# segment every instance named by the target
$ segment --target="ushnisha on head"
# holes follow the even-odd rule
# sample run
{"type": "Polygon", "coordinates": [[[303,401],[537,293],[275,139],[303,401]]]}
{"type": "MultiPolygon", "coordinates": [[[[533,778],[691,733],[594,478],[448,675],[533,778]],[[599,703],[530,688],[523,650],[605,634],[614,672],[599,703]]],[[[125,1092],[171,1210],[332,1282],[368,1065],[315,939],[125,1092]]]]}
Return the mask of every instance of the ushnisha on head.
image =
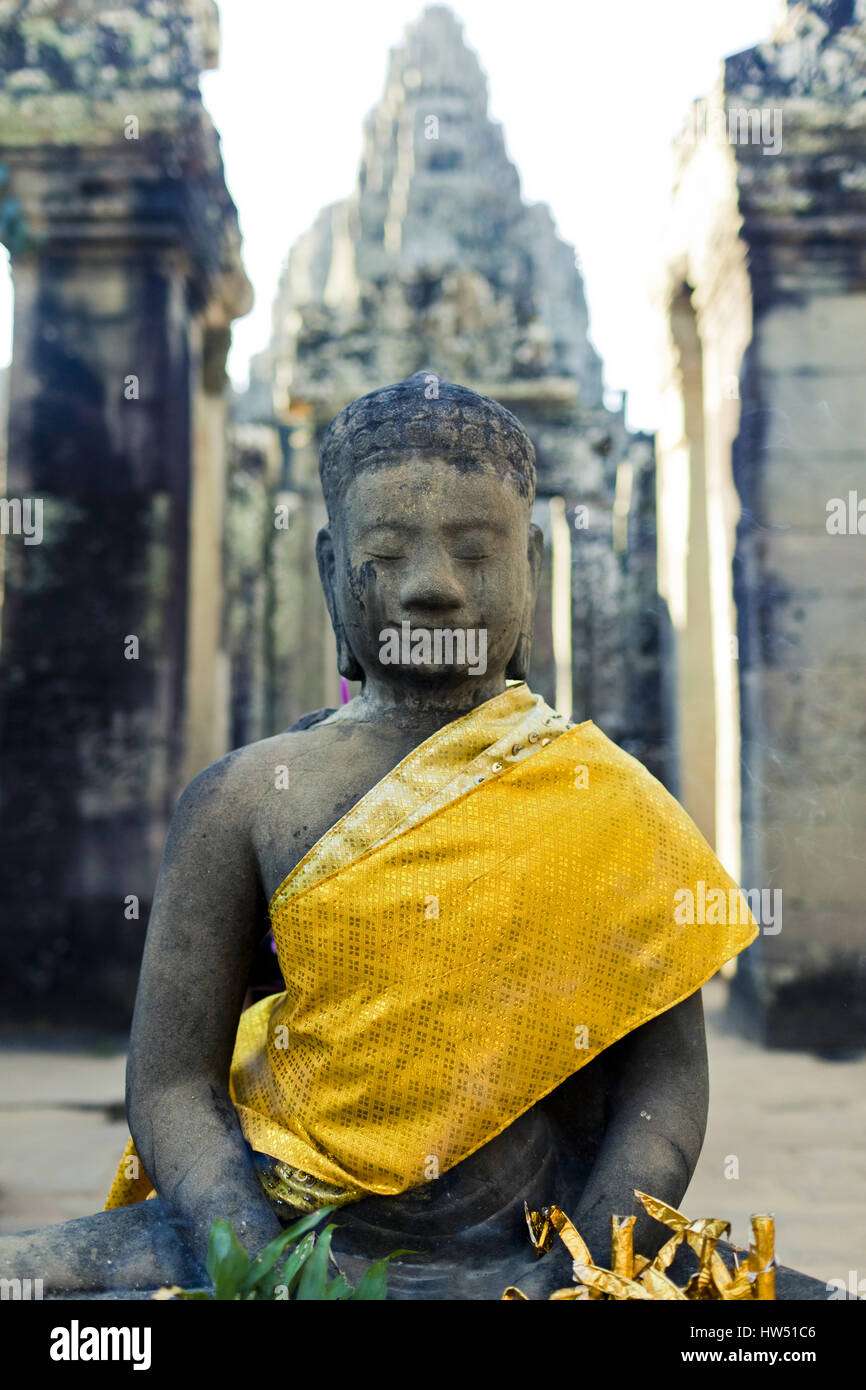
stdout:
{"type": "Polygon", "coordinates": [[[332,420],[323,437],[320,455],[320,476],[331,523],[334,519],[349,485],[360,472],[392,466],[416,454],[433,455],[466,472],[490,470],[509,480],[531,509],[535,492],[535,450],[519,419],[498,403],[467,388],[446,381],[429,372],[420,371],[409,378],[370,393],[351,402],[332,420]]]}
{"type": "Polygon", "coordinates": [[[320,473],[329,519],[317,540],[319,567],[337,640],[339,669],[346,677],[392,686],[418,685],[429,696],[436,687],[442,693],[483,674],[486,687],[503,688],[505,677],[526,679],[541,552],[541,535],[529,521],[535,490],[535,452],[527,433],[513,414],[489,398],[423,370],[404,381],[374,391],[347,405],[329,425],[321,446],[320,473]],[[471,634],[483,633],[485,662],[422,659],[387,658],[382,633],[407,628],[413,633],[464,632],[471,648],[471,634]]]}

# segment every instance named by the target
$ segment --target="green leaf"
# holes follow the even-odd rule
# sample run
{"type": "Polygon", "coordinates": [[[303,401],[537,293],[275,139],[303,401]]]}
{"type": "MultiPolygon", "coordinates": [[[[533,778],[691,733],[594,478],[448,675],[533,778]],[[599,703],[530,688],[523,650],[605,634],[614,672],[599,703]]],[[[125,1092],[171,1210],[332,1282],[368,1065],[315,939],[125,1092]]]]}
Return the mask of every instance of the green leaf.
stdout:
{"type": "Polygon", "coordinates": [[[350,1299],[354,1290],[348,1285],[342,1274],[340,1274],[327,1284],[323,1297],[327,1301],[337,1301],[350,1299]]]}
{"type": "Polygon", "coordinates": [[[222,1219],[214,1222],[210,1233],[206,1265],[214,1292],[176,1290],[175,1297],[185,1300],[275,1300],[275,1289],[284,1285],[286,1297],[307,1301],[380,1301],[386,1298],[388,1268],[391,1260],[417,1252],[406,1250],[395,1251],[369,1267],[362,1276],[357,1287],[353,1290],[340,1272],[333,1280],[328,1279],[331,1240],[335,1225],[328,1225],[318,1238],[311,1229],[336,1208],[329,1206],[305,1215],[266,1246],[253,1261],[249,1260],[229,1221],[222,1219]],[[296,1248],[283,1260],[286,1250],[297,1242],[296,1248]]]}
{"type": "Polygon", "coordinates": [[[351,1296],[354,1301],[380,1301],[386,1299],[388,1268],[391,1260],[396,1259],[406,1254],[418,1253],[408,1250],[398,1250],[369,1266],[363,1275],[351,1296]]]}
{"type": "Polygon", "coordinates": [[[332,1204],[320,1208],[304,1216],[286,1230],[283,1234],[296,1239],[311,1229],[326,1216],[336,1209],[332,1204]]]}
{"type": "Polygon", "coordinates": [[[211,1227],[206,1263],[207,1272],[213,1284],[215,1300],[233,1300],[238,1297],[240,1288],[247,1274],[250,1262],[246,1253],[235,1235],[230,1222],[219,1218],[211,1227]]]}
{"type": "Polygon", "coordinates": [[[247,1274],[240,1288],[242,1297],[257,1289],[260,1297],[273,1298],[273,1288],[278,1279],[273,1275],[276,1266],[292,1243],[323,1219],[334,1208],[326,1207],[309,1214],[284,1231],[264,1248],[252,1261],[247,1274]]]}
{"type": "Polygon", "coordinates": [[[298,1283],[296,1297],[298,1301],[306,1301],[323,1300],[327,1282],[328,1260],[332,1236],[335,1226],[330,1224],[316,1240],[314,1251],[306,1263],[298,1283]]]}
{"type": "MultiPolygon", "coordinates": [[[[315,1236],[311,1233],[305,1237],[276,1275],[274,1285],[281,1284],[286,1286],[288,1296],[290,1297],[296,1285],[302,1269],[305,1263],[312,1253],[315,1246],[315,1236]]],[[[273,1290],[270,1297],[274,1297],[273,1290]]]]}

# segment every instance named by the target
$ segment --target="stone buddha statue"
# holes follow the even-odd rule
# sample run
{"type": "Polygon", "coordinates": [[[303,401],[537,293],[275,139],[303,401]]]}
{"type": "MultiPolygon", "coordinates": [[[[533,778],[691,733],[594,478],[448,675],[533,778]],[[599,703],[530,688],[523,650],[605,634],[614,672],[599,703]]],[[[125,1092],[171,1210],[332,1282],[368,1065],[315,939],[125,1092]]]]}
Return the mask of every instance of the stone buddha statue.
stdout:
{"type": "Polygon", "coordinates": [[[424,372],[353,402],[328,427],[320,459],[329,522],[318,537],[318,563],[336,637],[339,668],[361,691],[339,710],[319,710],[288,731],[232,752],[204,770],[182,794],[171,824],[151,914],[131,1037],[126,1105],[132,1139],[104,1213],[0,1241],[3,1274],[39,1274],[49,1292],[200,1284],[211,1222],[227,1217],[251,1254],[304,1210],[336,1205],[333,1254],[350,1281],[368,1262],[399,1248],[413,1251],[391,1264],[391,1298],[498,1298],[509,1283],[540,1296],[572,1278],[564,1251],[535,1259],[523,1211],[555,1202],[573,1218],[598,1263],[607,1263],[611,1214],[636,1215],[635,1248],[650,1256],[668,1234],[635,1201],[635,1188],[677,1204],[688,1186],[704,1137],[708,1089],[700,986],[755,935],[752,921],[686,930],[674,921],[674,892],[698,878],[727,887],[731,881],[684,812],[652,776],[588,721],[574,727],[526,686],[542,539],[533,522],[534,448],[519,421],[498,403],[424,372]],[[250,964],[270,923],[285,987],[242,1012],[250,964]]]}

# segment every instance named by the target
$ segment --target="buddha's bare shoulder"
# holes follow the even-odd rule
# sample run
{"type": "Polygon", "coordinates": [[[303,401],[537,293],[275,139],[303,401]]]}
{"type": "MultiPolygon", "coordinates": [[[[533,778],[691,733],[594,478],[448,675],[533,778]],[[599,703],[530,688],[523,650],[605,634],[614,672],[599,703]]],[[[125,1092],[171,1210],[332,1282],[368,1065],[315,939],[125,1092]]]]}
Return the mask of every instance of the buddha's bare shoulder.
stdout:
{"type": "Polygon", "coordinates": [[[394,731],[343,719],[323,719],[305,728],[295,728],[236,749],[208,766],[190,783],[179,802],[172,828],[185,843],[193,846],[206,836],[225,862],[254,863],[263,888],[268,898],[304,854],[337,821],[409,750],[394,741],[394,731]]]}
{"type": "Polygon", "coordinates": [[[349,725],[341,724],[334,726],[321,721],[309,727],[290,729],[232,750],[206,767],[189,783],[181,799],[191,809],[206,810],[208,804],[221,803],[232,807],[237,818],[247,819],[248,813],[255,810],[263,799],[269,799],[273,791],[286,789],[306,773],[320,770],[322,758],[334,747],[350,739],[349,725]]]}
{"type": "Polygon", "coordinates": [[[335,717],[322,717],[307,727],[293,728],[236,749],[206,767],[187,787],[177,808],[179,817],[215,822],[225,830],[247,830],[257,842],[272,826],[284,831],[291,816],[337,818],[408,751],[403,745],[393,746],[394,731],[335,717]]]}
{"type": "Polygon", "coordinates": [[[186,788],[178,810],[186,810],[197,820],[213,818],[223,830],[246,830],[260,848],[274,835],[303,839],[315,828],[320,834],[346,812],[366,791],[385,776],[419,741],[415,734],[386,721],[353,719],[348,705],[337,712],[321,711],[307,727],[298,726],[234,750],[205,768],[186,788]]]}

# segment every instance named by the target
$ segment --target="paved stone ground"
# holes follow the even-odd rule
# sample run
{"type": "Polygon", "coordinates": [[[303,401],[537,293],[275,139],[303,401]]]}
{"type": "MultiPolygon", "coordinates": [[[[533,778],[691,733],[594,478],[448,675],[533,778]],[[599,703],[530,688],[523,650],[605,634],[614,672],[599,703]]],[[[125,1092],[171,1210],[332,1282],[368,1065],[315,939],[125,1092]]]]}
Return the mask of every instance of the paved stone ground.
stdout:
{"type": "Polygon", "coordinates": [[[776,1217],[778,1262],[825,1280],[838,1277],[847,1283],[852,1269],[866,1280],[866,1056],[854,1061],[828,1061],[795,1051],[768,1051],[726,1031],[723,1025],[724,986],[716,980],[704,991],[710,1058],[710,1116],[705,1145],[683,1207],[690,1216],[721,1216],[732,1221],[732,1241],[747,1245],[750,1213],[769,1212],[776,1217]],[[739,1160],[739,1178],[725,1178],[729,1155],[739,1160]]]}
{"type": "Polygon", "coordinates": [[[0,1232],[19,1230],[81,1216],[101,1208],[128,1135],[124,1114],[125,1055],[102,1056],[80,1051],[22,1050],[5,1046],[0,1053],[0,1232]]]}
{"type": "MultiPolygon", "coordinates": [[[[849,1279],[851,1269],[866,1280],[866,1059],[833,1063],[794,1052],[769,1052],[725,1031],[721,1016],[725,988],[718,980],[705,990],[711,1069],[710,1122],[705,1146],[693,1183],[682,1205],[690,1216],[722,1216],[733,1221],[732,1240],[747,1245],[750,1212],[770,1211],[776,1215],[778,1260],[821,1279],[849,1279]],[[737,1160],[739,1177],[725,1177],[734,1167],[737,1160]]],[[[100,1208],[127,1136],[123,1115],[124,1058],[121,1054],[102,1056],[81,1051],[17,1049],[6,1046],[0,1054],[0,1233],[84,1215],[100,1208]]]]}

